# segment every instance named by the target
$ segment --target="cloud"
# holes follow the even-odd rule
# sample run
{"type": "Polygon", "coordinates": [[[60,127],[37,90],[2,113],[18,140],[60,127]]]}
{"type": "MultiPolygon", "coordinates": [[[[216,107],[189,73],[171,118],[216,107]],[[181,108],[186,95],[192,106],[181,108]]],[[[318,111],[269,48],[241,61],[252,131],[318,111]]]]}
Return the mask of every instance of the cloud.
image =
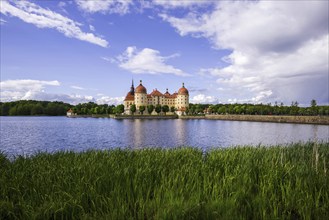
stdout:
{"type": "Polygon", "coordinates": [[[1,18],[0,19],[0,25],[5,25],[3,24],[7,23],[7,21],[1,18]]]}
{"type": "Polygon", "coordinates": [[[94,26],[90,25],[89,26],[90,31],[94,32],[95,30],[94,26]]]}
{"type": "Polygon", "coordinates": [[[82,87],[78,86],[71,85],[73,86],[70,86],[71,88],[79,90],[86,90],[82,87]]]}
{"type": "MultiPolygon", "coordinates": [[[[48,87],[54,86],[58,87],[62,84],[57,80],[51,81],[33,80],[27,79],[23,79],[21,80],[11,80],[1,81],[0,84],[1,91],[0,100],[2,102],[6,102],[22,100],[29,100],[52,101],[62,101],[67,103],[74,104],[90,102],[95,102],[98,104],[104,104],[115,105],[122,104],[124,97],[110,97],[100,93],[100,97],[95,98],[90,95],[83,95],[74,93],[72,94],[64,94],[50,93],[46,91],[48,87]]],[[[70,86],[81,91],[83,88],[76,86],[70,86]]]]}
{"type": "Polygon", "coordinates": [[[22,20],[27,23],[33,24],[39,28],[50,28],[55,29],[66,36],[70,38],[74,38],[104,47],[108,47],[108,42],[100,37],[96,36],[92,33],[83,32],[80,28],[83,25],[79,23],[48,9],[45,9],[33,3],[26,1],[18,1],[14,3],[10,3],[6,1],[1,1],[1,5],[0,9],[2,14],[9,15],[16,17],[22,20]]]}
{"type": "Polygon", "coordinates": [[[66,6],[66,3],[62,1],[61,1],[58,3],[58,7],[62,8],[66,6]]]}
{"type": "Polygon", "coordinates": [[[113,63],[118,63],[118,60],[116,58],[106,57],[99,57],[102,59],[108,62],[113,63]]]}
{"type": "Polygon", "coordinates": [[[277,2],[271,1],[221,1],[215,10],[207,13],[200,14],[192,12],[181,18],[174,17],[167,14],[160,15],[163,19],[171,24],[181,36],[190,35],[194,37],[203,37],[209,39],[213,47],[217,49],[229,49],[233,52],[229,56],[220,58],[227,63],[227,67],[213,67],[201,69],[201,75],[208,75],[216,78],[220,88],[229,89],[233,91],[226,99],[249,100],[259,102],[277,101],[282,100],[288,103],[294,100],[305,103],[312,99],[317,99],[321,102],[328,103],[329,98],[328,85],[328,57],[328,38],[328,1],[281,1],[277,2]]]}
{"type": "Polygon", "coordinates": [[[170,65],[165,63],[167,60],[174,57],[177,57],[177,54],[166,57],[161,56],[159,51],[153,49],[147,48],[143,48],[145,49],[139,51],[136,47],[127,47],[126,51],[121,55],[117,57],[117,61],[119,62],[119,66],[122,68],[137,74],[172,74],[180,76],[186,76],[190,75],[181,70],[170,65]]]}
{"type": "Polygon", "coordinates": [[[203,94],[199,94],[191,98],[190,102],[196,104],[217,104],[219,102],[218,98],[217,98],[213,96],[207,96],[203,94]]]}
{"type": "Polygon", "coordinates": [[[124,99],[124,97],[115,97],[103,96],[99,98],[97,98],[96,103],[99,104],[117,105],[122,104],[124,99]]]}
{"type": "Polygon", "coordinates": [[[197,0],[199,1],[193,0],[153,0],[153,4],[161,6],[165,8],[184,8],[194,6],[199,6],[212,4],[214,3],[213,1],[205,0],[197,0]]]}
{"type": "Polygon", "coordinates": [[[99,12],[106,13],[104,12],[110,13],[125,14],[129,12],[129,7],[132,3],[132,0],[97,0],[75,0],[75,1],[79,8],[81,10],[88,13],[94,13],[99,12]]]}
{"type": "Polygon", "coordinates": [[[53,81],[47,81],[33,80],[27,79],[25,80],[8,80],[0,82],[1,95],[0,100],[3,102],[9,101],[22,100],[33,99],[36,94],[41,93],[42,93],[46,86],[60,86],[60,84],[57,80],[53,81]]]}

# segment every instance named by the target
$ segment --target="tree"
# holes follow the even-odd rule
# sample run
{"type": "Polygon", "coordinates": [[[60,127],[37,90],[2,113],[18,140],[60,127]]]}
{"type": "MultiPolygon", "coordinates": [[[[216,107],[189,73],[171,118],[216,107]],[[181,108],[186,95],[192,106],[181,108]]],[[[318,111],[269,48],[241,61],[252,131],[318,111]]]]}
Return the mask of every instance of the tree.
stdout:
{"type": "Polygon", "coordinates": [[[157,104],[155,108],[155,110],[157,113],[158,115],[161,111],[161,105],[157,104]]]}
{"type": "Polygon", "coordinates": [[[174,113],[176,109],[175,108],[173,105],[170,109],[171,112],[174,113]]]}
{"type": "Polygon", "coordinates": [[[226,107],[224,106],[222,106],[218,108],[217,113],[220,114],[225,114],[226,112],[226,107]]]}
{"type": "Polygon", "coordinates": [[[163,105],[162,107],[162,111],[164,112],[165,116],[166,114],[169,110],[169,106],[167,105],[163,105]]]}
{"type": "Polygon", "coordinates": [[[317,104],[316,100],[312,99],[314,100],[311,100],[311,107],[316,107],[317,105],[317,104]]]}
{"type": "Polygon", "coordinates": [[[121,104],[117,106],[116,109],[116,113],[121,114],[124,112],[124,106],[125,105],[121,104]]]}
{"type": "Polygon", "coordinates": [[[11,109],[10,103],[2,103],[1,108],[1,114],[2,116],[6,116],[9,115],[10,107],[11,109]]]}
{"type": "Polygon", "coordinates": [[[139,106],[139,110],[142,115],[145,110],[145,106],[139,106]]]}
{"type": "Polygon", "coordinates": [[[43,114],[43,108],[41,104],[39,103],[35,105],[34,104],[31,110],[31,115],[39,115],[43,114]]]}
{"type": "Polygon", "coordinates": [[[153,112],[154,108],[155,107],[151,104],[152,105],[148,105],[147,108],[149,114],[151,114],[153,112]]]}
{"type": "Polygon", "coordinates": [[[189,109],[190,108],[186,107],[185,112],[186,115],[188,115],[189,109]]]}
{"type": "Polygon", "coordinates": [[[130,110],[133,115],[136,111],[136,105],[134,104],[130,106],[130,110]]]}
{"type": "Polygon", "coordinates": [[[113,105],[109,106],[108,105],[107,112],[109,114],[113,114],[115,109],[115,106],[113,105]]]}

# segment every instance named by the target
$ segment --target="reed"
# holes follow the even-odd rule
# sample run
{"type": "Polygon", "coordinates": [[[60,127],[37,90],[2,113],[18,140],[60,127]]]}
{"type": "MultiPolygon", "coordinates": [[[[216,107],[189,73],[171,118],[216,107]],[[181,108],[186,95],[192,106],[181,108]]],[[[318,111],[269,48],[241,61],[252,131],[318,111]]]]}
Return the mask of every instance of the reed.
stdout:
{"type": "Polygon", "coordinates": [[[329,180],[327,172],[329,153],[329,143],[299,143],[286,146],[258,147],[249,146],[210,150],[205,153],[195,148],[126,150],[118,149],[103,151],[89,151],[80,153],[68,152],[60,152],[53,154],[42,153],[26,158],[20,156],[11,161],[6,158],[4,154],[0,152],[0,219],[325,219],[329,214],[329,180]]]}

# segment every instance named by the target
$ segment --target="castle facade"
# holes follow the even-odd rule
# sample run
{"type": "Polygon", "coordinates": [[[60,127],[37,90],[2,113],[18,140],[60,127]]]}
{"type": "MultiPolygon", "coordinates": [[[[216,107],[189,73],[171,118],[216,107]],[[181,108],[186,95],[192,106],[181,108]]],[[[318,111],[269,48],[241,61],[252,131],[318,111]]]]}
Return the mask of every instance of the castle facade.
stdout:
{"type": "Polygon", "coordinates": [[[135,88],[133,82],[132,83],[130,90],[127,94],[124,100],[125,114],[131,114],[130,107],[135,104],[136,106],[136,112],[139,113],[139,107],[144,105],[145,109],[146,114],[147,112],[147,106],[150,105],[156,106],[157,105],[162,105],[160,106],[166,105],[170,108],[174,107],[176,114],[180,115],[184,114],[189,105],[189,92],[185,87],[183,83],[181,88],[176,93],[170,94],[167,89],[165,93],[162,93],[155,88],[150,94],[147,94],[147,90],[142,84],[142,80],[140,80],[140,84],[135,88]]]}

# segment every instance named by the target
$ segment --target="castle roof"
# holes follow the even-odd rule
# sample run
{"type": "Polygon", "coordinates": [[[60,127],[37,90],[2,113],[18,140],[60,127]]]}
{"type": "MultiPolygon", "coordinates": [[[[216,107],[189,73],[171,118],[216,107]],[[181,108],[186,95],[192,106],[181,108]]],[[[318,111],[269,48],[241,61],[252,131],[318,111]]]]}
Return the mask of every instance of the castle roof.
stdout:
{"type": "Polygon", "coordinates": [[[140,80],[140,85],[136,87],[135,92],[136,93],[142,93],[146,94],[147,92],[146,88],[142,85],[142,80],[140,80]]]}
{"type": "Polygon", "coordinates": [[[154,90],[153,91],[150,95],[153,96],[163,96],[163,94],[156,89],[154,90]]]}
{"type": "Polygon", "coordinates": [[[182,88],[181,86],[180,90],[179,88],[178,95],[189,95],[189,93],[187,89],[185,87],[183,82],[182,88]]]}

